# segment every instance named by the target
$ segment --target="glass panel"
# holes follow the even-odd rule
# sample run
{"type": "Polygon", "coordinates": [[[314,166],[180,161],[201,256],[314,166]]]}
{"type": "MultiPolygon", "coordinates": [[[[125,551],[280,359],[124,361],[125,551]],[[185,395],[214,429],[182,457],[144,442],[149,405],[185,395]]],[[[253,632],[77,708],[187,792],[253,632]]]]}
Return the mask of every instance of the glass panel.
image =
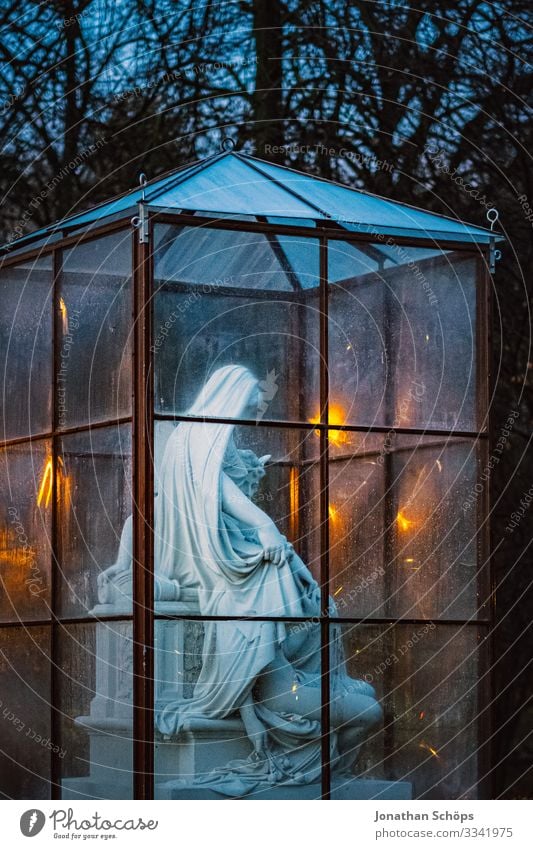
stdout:
{"type": "Polygon", "coordinates": [[[2,438],[12,438],[51,431],[52,340],[52,254],[36,260],[0,270],[0,346],[2,430],[2,438]]]}
{"type": "MultiPolygon", "coordinates": [[[[320,625],[311,622],[287,623],[237,621],[207,622],[180,620],[156,620],[156,668],[155,679],[156,735],[155,768],[156,799],[214,799],[237,797],[260,799],[315,799],[321,796],[321,746],[320,625]]],[[[189,602],[179,601],[165,605],[165,612],[184,616],[195,607],[189,602]]]]}
{"type": "Polygon", "coordinates": [[[132,530],[131,511],[131,430],[127,424],[64,436],[60,441],[58,467],[58,547],[60,574],[58,580],[60,614],[67,617],[84,616],[94,610],[100,617],[131,611],[131,573],[132,530]]]}
{"type": "Polygon", "coordinates": [[[346,438],[343,444],[330,444],[330,557],[333,594],[341,616],[429,618],[468,618],[477,614],[479,605],[487,599],[485,572],[477,574],[478,506],[467,503],[469,494],[474,496],[478,472],[478,445],[469,439],[435,437],[379,436],[332,431],[346,438]]]}
{"type": "Polygon", "coordinates": [[[198,228],[177,228],[165,225],[156,227],[155,275],[156,288],[154,327],[155,381],[156,409],[161,412],[207,414],[221,417],[305,421],[318,414],[319,372],[319,342],[318,241],[312,240],[198,228]],[[259,393],[254,403],[243,408],[242,397],[222,398],[216,407],[192,406],[202,385],[221,368],[231,366],[250,369],[259,385],[259,393]]]}
{"type": "MultiPolygon", "coordinates": [[[[161,209],[195,209],[210,210],[215,213],[227,213],[248,214],[252,211],[260,216],[315,217],[316,213],[307,204],[272,180],[266,179],[242,160],[235,157],[223,157],[162,192],[156,195],[154,202],[161,209]]],[[[282,180],[286,172],[282,172],[282,180]]]]}
{"type": "MultiPolygon", "coordinates": [[[[384,720],[372,726],[367,721],[364,735],[353,734],[352,753],[359,754],[351,783],[346,781],[333,791],[332,798],[390,798],[463,799],[476,798],[478,737],[479,655],[481,632],[474,626],[454,626],[428,624],[379,627],[375,626],[341,626],[345,657],[332,655],[332,683],[337,686],[345,671],[364,682],[356,693],[345,699],[344,708],[346,716],[358,716],[362,723],[371,712],[368,698],[374,698],[381,704],[384,720]],[[368,688],[369,683],[374,689],[375,696],[368,688]]],[[[333,717],[342,708],[338,700],[332,703],[333,717]]]]}
{"type": "Polygon", "coordinates": [[[159,422],[156,431],[155,454],[155,564],[159,581],[155,595],[161,600],[175,600],[177,589],[201,598],[201,613],[231,616],[240,615],[304,617],[318,613],[317,587],[308,570],[319,578],[319,442],[312,430],[190,423],[159,422]]]}
{"type": "Polygon", "coordinates": [[[117,234],[83,243],[65,252],[59,290],[59,323],[57,388],[58,424],[62,428],[129,415],[131,408],[131,327],[132,305],[131,270],[131,231],[128,229],[117,234]]]}
{"type": "Polygon", "coordinates": [[[19,799],[50,799],[50,768],[52,751],[64,758],[59,740],[51,739],[50,678],[49,630],[46,626],[34,627],[26,629],[19,627],[0,628],[0,795],[8,798],[19,799]]]}
{"type": "MultiPolygon", "coordinates": [[[[475,238],[485,243],[489,237],[486,229],[478,228],[400,203],[324,180],[317,179],[311,175],[285,168],[264,161],[253,159],[254,170],[263,173],[278,184],[295,193],[302,203],[309,204],[312,216],[334,220],[344,227],[365,232],[379,232],[382,228],[397,233],[406,233],[414,238],[438,236],[471,241],[475,238]],[[323,211],[322,215],[314,211],[318,208],[323,211]]],[[[261,196],[264,188],[261,183],[256,189],[254,201],[246,208],[257,210],[257,195],[261,196]]],[[[392,165],[386,161],[377,166],[390,170],[392,165]]],[[[242,176],[240,181],[250,184],[242,176]]],[[[231,161],[226,159],[221,162],[231,161]]]]}
{"type": "Polygon", "coordinates": [[[62,799],[92,798],[109,799],[132,799],[132,734],[133,644],[131,623],[114,621],[63,627],[58,641],[59,659],[57,682],[61,720],[61,742],[65,755],[61,761],[62,799]]]}
{"type": "Polygon", "coordinates": [[[0,511],[0,619],[6,621],[22,619],[36,620],[49,618],[50,572],[51,553],[50,544],[52,484],[51,441],[33,441],[10,447],[0,452],[0,500],[2,504],[0,511]]]}
{"type": "Polygon", "coordinates": [[[329,241],[330,316],[329,353],[332,423],[389,426],[476,429],[476,279],[477,261],[473,255],[462,252],[429,254],[427,249],[404,248],[398,245],[352,245],[329,241]]]}

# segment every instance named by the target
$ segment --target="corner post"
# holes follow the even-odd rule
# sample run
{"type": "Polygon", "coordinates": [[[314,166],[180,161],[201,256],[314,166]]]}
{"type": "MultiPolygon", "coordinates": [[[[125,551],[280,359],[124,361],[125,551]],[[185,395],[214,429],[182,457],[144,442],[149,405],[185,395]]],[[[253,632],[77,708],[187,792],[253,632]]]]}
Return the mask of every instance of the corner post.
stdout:
{"type": "Polygon", "coordinates": [[[154,568],[153,499],[154,483],[153,460],[153,373],[151,353],[152,338],[152,290],[153,274],[151,221],[147,221],[141,231],[134,226],[132,233],[133,247],[133,574],[133,664],[134,673],[133,694],[133,790],[135,799],[154,799],[154,568]]]}

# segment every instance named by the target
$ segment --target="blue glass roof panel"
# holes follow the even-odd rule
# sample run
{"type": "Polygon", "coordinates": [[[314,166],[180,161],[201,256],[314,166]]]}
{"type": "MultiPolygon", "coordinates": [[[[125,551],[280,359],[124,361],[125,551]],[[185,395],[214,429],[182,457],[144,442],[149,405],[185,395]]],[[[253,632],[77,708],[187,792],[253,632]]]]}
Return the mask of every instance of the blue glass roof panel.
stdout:
{"type": "Polygon", "coordinates": [[[361,225],[357,228],[372,235],[373,227],[377,232],[392,231],[416,231],[421,237],[430,237],[437,234],[462,237],[479,237],[485,240],[491,236],[490,230],[472,225],[444,216],[433,214],[405,204],[388,200],[359,190],[346,187],[289,169],[259,160],[252,159],[254,166],[271,179],[281,182],[315,209],[315,216],[321,218],[331,218],[338,222],[343,223],[361,225]]]}
{"type": "Polygon", "coordinates": [[[162,208],[199,209],[216,213],[227,213],[304,218],[317,218],[316,210],[307,203],[296,198],[289,192],[270,179],[259,173],[236,155],[228,154],[195,174],[178,185],[160,193],[151,193],[150,205],[162,208]]]}
{"type": "MultiPolygon", "coordinates": [[[[257,216],[302,226],[314,226],[317,221],[333,220],[346,229],[367,234],[371,238],[387,235],[486,243],[492,238],[501,240],[501,236],[486,229],[380,197],[357,189],[353,189],[239,153],[225,152],[176,170],[170,174],[149,183],[145,189],[145,201],[149,209],[187,210],[230,217],[257,216]]],[[[121,196],[14,241],[6,249],[15,250],[23,245],[30,246],[37,238],[62,230],[84,227],[129,212],[141,200],[143,189],[137,188],[121,196]]]]}

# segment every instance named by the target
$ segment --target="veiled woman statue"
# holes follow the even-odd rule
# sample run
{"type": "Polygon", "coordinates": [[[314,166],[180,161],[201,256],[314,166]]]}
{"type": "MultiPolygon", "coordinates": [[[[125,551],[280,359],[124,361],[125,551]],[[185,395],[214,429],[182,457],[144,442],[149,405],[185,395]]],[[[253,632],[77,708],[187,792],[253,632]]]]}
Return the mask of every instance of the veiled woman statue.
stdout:
{"type": "MultiPolygon", "coordinates": [[[[237,449],[233,437],[234,425],[185,421],[177,425],[168,439],[160,471],[155,509],[155,561],[158,580],[168,587],[176,581],[180,588],[197,591],[201,615],[229,618],[230,622],[206,620],[200,676],[194,688],[193,697],[166,704],[155,719],[163,735],[175,735],[190,718],[218,719],[240,714],[254,750],[249,759],[234,761],[197,780],[230,795],[242,795],[263,782],[297,784],[319,781],[321,766],[320,613],[320,590],[309,570],[267,514],[253,500],[268,457],[257,458],[252,451],[237,449]],[[269,621],[268,616],[308,620],[300,622],[269,621]],[[235,620],[242,616],[265,617],[265,621],[235,620]]],[[[355,762],[360,745],[383,716],[371,685],[346,676],[338,627],[331,628],[331,695],[330,710],[333,766],[346,769],[355,762]]],[[[261,398],[258,380],[244,367],[232,365],[219,368],[204,386],[188,413],[192,416],[220,419],[255,419],[261,398]]]]}

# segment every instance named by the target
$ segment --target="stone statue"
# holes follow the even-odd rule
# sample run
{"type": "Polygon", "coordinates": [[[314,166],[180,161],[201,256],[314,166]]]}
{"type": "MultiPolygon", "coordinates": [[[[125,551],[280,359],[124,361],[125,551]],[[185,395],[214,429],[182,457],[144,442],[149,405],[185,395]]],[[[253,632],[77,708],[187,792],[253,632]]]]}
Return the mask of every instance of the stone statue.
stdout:
{"type": "MultiPolygon", "coordinates": [[[[156,598],[172,600],[192,591],[197,595],[199,613],[211,617],[227,617],[229,621],[205,620],[201,670],[191,698],[177,698],[157,708],[156,726],[167,739],[179,734],[187,722],[240,716],[253,747],[251,757],[234,760],[194,780],[228,795],[243,795],[265,782],[291,785],[319,782],[321,769],[321,689],[320,666],[320,590],[309,570],[267,514],[252,500],[271,456],[257,457],[252,451],[236,449],[231,424],[185,421],[176,426],[168,439],[162,461],[155,504],[155,544],[156,598]],[[269,621],[268,617],[307,618],[301,622],[269,621]],[[244,616],[265,617],[265,621],[235,620],[244,616]]],[[[348,769],[355,763],[360,745],[382,719],[382,711],[371,685],[346,675],[339,626],[331,626],[331,755],[333,768],[348,769]]],[[[253,419],[262,400],[258,380],[244,367],[232,365],[220,368],[207,381],[189,412],[192,417],[253,419]]],[[[118,561],[99,577],[99,599],[105,603],[131,578],[131,519],[124,527],[118,561]]],[[[330,615],[335,615],[331,600],[330,615]]]]}

